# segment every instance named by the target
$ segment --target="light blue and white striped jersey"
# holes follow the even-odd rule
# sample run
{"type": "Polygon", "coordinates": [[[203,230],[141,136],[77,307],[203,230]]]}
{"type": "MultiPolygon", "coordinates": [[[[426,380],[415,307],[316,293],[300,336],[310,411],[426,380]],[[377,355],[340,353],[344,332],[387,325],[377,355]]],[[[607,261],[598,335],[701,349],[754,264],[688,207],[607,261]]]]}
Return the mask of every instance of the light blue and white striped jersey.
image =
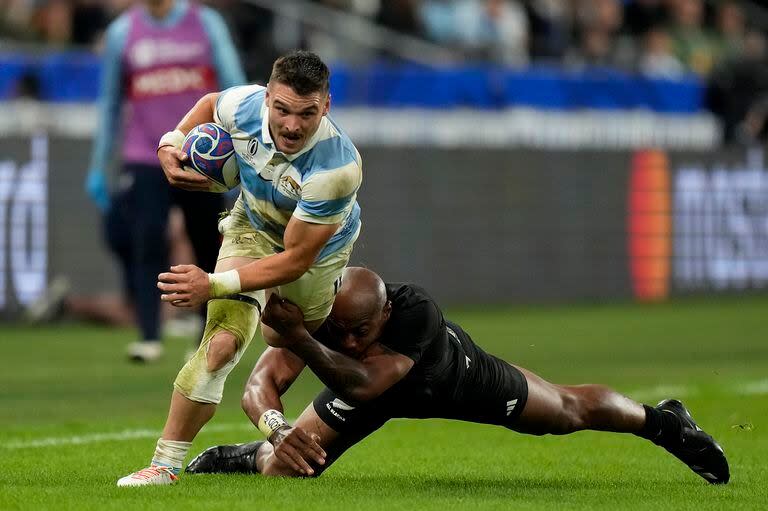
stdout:
{"type": "Polygon", "coordinates": [[[230,88],[220,95],[214,115],[215,122],[224,127],[232,137],[240,170],[242,197],[251,224],[257,229],[265,232],[280,249],[284,249],[283,236],[291,215],[309,223],[330,224],[341,224],[318,256],[320,260],[339,251],[353,241],[360,227],[360,208],[355,199],[362,180],[362,160],[357,150],[347,135],[327,116],[323,117],[317,130],[300,152],[290,155],[277,151],[268,129],[268,111],[265,100],[266,87],[257,85],[230,88]]]}

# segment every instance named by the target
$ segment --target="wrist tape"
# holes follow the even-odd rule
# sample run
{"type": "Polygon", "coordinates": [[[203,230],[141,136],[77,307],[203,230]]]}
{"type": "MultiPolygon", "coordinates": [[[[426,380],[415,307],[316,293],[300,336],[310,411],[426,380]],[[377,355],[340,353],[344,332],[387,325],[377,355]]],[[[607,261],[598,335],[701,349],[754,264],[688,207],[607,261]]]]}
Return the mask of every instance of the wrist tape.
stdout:
{"type": "Polygon", "coordinates": [[[233,295],[241,292],[241,285],[238,270],[234,269],[225,272],[209,274],[210,298],[219,298],[230,295],[233,295]]]}
{"type": "Polygon", "coordinates": [[[181,130],[177,129],[176,130],[165,133],[161,138],[158,145],[158,149],[165,146],[172,146],[181,149],[186,136],[181,130]]]}
{"type": "Polygon", "coordinates": [[[285,427],[291,427],[281,412],[273,409],[271,409],[264,412],[261,416],[258,422],[258,428],[265,436],[268,440],[277,431],[285,427]]]}

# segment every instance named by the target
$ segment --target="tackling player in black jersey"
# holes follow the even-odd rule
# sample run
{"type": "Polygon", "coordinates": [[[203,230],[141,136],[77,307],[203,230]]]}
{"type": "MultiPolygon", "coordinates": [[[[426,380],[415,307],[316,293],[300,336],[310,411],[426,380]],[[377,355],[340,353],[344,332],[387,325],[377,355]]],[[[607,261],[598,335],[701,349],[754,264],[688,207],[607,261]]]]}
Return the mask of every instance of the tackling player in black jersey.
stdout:
{"type": "Polygon", "coordinates": [[[483,351],[460,326],[445,319],[435,301],[420,287],[410,284],[386,284],[372,271],[361,268],[347,268],[330,316],[319,330],[311,336],[303,326],[301,310],[273,293],[261,319],[280,334],[279,341],[263,353],[250,376],[243,399],[243,409],[268,437],[268,441],[208,448],[188,465],[187,473],[248,472],[284,476],[317,476],[347,449],[380,427],[390,418],[446,418],[498,425],[529,435],[566,434],[585,429],[630,433],[648,439],[668,450],[710,483],[727,483],[730,477],[728,464],[721,447],[696,425],[686,408],[677,400],[665,400],[654,408],[635,402],[602,385],[563,386],[549,383],[526,369],[514,366],[483,351]],[[281,397],[307,364],[326,386],[291,427],[282,415],[281,397]]]}

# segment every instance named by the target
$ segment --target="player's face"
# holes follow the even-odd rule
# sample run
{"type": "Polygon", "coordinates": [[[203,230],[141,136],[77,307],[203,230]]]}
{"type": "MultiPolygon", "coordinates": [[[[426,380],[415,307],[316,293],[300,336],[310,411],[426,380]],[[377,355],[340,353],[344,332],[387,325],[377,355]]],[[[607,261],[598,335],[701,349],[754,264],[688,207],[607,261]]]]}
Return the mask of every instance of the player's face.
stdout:
{"type": "Polygon", "coordinates": [[[332,348],[353,358],[358,359],[364,358],[365,354],[374,342],[378,340],[391,313],[391,302],[387,301],[384,307],[376,310],[371,313],[345,313],[345,311],[334,309],[326,321],[328,331],[333,344],[332,348]]]}
{"type": "Polygon", "coordinates": [[[270,82],[267,89],[266,98],[269,114],[269,125],[270,133],[277,149],[286,154],[298,153],[317,130],[323,116],[328,113],[330,106],[330,97],[328,93],[317,92],[302,96],[296,93],[290,86],[277,82],[270,82]]]}

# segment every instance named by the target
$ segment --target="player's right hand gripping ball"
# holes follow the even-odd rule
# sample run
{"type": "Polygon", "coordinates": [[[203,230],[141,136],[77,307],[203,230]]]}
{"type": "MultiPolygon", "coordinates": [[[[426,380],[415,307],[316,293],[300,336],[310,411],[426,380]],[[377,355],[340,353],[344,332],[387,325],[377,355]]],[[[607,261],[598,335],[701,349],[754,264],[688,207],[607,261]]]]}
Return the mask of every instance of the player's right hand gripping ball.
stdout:
{"type": "Polygon", "coordinates": [[[220,126],[214,123],[204,123],[191,130],[186,137],[182,146],[182,151],[188,155],[189,159],[186,163],[186,168],[199,173],[206,177],[211,183],[209,191],[219,193],[227,192],[240,184],[240,177],[238,164],[230,134],[220,126]]]}

